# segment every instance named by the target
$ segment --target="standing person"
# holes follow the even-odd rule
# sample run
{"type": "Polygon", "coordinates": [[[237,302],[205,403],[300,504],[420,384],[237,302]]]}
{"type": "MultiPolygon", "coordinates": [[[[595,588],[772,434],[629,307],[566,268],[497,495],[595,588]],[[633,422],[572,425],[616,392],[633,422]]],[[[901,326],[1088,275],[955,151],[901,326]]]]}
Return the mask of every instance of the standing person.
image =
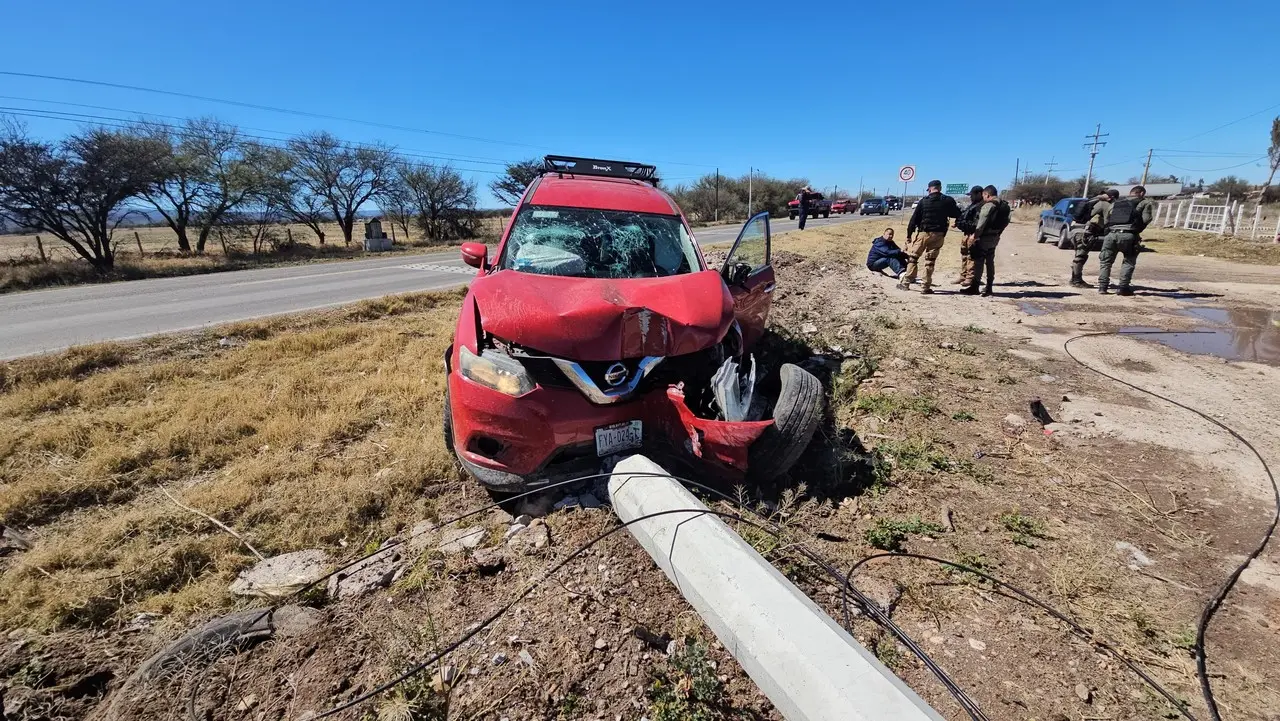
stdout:
{"type": "Polygon", "coordinates": [[[1146,188],[1138,184],[1131,189],[1127,198],[1115,202],[1108,210],[1102,222],[1106,232],[1099,258],[1098,292],[1106,295],[1109,291],[1111,270],[1118,253],[1124,257],[1116,294],[1123,296],[1133,296],[1130,285],[1138,256],[1142,232],[1153,220],[1155,202],[1145,198],[1146,188]]]}
{"type": "Polygon", "coordinates": [[[983,200],[974,234],[975,239],[970,250],[975,266],[974,275],[971,285],[959,292],[968,295],[979,294],[984,297],[991,296],[995,270],[995,254],[1002,232],[1009,224],[1012,212],[1008,203],[999,198],[997,187],[988,184],[983,190],[983,200]],[[979,292],[980,276],[985,268],[986,286],[979,292]]]}
{"type": "Polygon", "coordinates": [[[809,207],[812,197],[812,192],[809,186],[806,185],[801,188],[797,196],[799,213],[798,224],[798,230],[804,230],[809,211],[809,207]]]}
{"type": "Polygon", "coordinates": [[[881,274],[886,268],[890,270],[895,278],[900,278],[905,271],[905,255],[894,241],[894,228],[886,228],[883,234],[873,241],[867,259],[867,269],[881,274]]]}
{"type": "Polygon", "coordinates": [[[956,284],[967,287],[973,283],[974,263],[970,253],[970,247],[973,241],[972,235],[977,226],[977,217],[983,202],[983,186],[971,186],[968,196],[971,202],[962,213],[961,217],[956,222],[955,227],[964,234],[960,245],[961,261],[961,267],[960,276],[956,284]]]}
{"type": "Polygon", "coordinates": [[[913,212],[907,228],[907,267],[897,286],[900,290],[907,290],[916,277],[919,259],[924,258],[922,293],[932,294],[932,278],[936,261],[944,244],[946,233],[950,225],[949,221],[960,217],[960,211],[954,199],[941,193],[941,180],[931,180],[927,187],[927,195],[921,199],[913,212]]]}
{"type": "Polygon", "coordinates": [[[1076,242],[1072,267],[1072,275],[1069,285],[1076,288],[1093,288],[1094,286],[1083,280],[1083,272],[1093,241],[1104,234],[1103,219],[1110,211],[1112,205],[1119,196],[1119,191],[1113,188],[1087,202],[1080,215],[1086,219],[1083,233],[1079,235],[1076,242]]]}

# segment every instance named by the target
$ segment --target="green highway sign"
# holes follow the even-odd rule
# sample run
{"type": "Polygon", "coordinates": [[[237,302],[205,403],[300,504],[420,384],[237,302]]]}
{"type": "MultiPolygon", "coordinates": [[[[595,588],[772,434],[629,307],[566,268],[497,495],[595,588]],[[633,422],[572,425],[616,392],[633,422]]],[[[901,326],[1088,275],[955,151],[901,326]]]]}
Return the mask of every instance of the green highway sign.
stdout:
{"type": "Polygon", "coordinates": [[[950,195],[959,194],[966,194],[969,186],[963,183],[948,183],[945,187],[945,192],[950,195]]]}

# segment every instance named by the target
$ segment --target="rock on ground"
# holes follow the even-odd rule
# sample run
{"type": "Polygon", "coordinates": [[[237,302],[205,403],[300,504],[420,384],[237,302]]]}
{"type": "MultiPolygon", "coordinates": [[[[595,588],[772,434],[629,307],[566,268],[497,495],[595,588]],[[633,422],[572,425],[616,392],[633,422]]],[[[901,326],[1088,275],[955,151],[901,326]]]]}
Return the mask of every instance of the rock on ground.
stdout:
{"type": "Polygon", "coordinates": [[[346,569],[336,573],[329,578],[327,590],[329,596],[334,599],[343,599],[357,597],[389,585],[406,562],[400,548],[396,546],[382,550],[346,569]]]}
{"type": "Polygon", "coordinates": [[[237,595],[276,598],[287,596],[320,579],[327,573],[329,562],[327,554],[320,549],[308,549],[280,555],[267,559],[240,573],[230,587],[230,592],[237,595]]]}

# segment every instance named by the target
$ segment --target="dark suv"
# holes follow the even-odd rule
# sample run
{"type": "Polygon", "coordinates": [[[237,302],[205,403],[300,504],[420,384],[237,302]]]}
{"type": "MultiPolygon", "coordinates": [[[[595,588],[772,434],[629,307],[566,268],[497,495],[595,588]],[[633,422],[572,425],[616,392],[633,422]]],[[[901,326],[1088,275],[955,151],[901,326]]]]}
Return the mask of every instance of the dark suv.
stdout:
{"type": "Polygon", "coordinates": [[[889,212],[889,206],[883,198],[871,198],[864,201],[861,205],[859,215],[887,215],[889,212]]]}

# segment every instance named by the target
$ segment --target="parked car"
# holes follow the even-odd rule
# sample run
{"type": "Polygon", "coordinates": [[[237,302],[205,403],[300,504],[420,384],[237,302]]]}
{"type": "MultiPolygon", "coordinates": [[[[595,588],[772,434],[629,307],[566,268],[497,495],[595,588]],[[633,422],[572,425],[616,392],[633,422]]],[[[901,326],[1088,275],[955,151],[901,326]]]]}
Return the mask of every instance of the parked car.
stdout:
{"type": "MultiPolygon", "coordinates": [[[[1072,214],[1078,203],[1087,202],[1086,198],[1064,198],[1049,209],[1041,212],[1037,234],[1037,242],[1045,243],[1048,238],[1053,238],[1058,247],[1064,249],[1075,249],[1075,238],[1082,234],[1083,228],[1072,220],[1072,214]]],[[[1093,244],[1093,250],[1100,250],[1101,241],[1098,237],[1093,244]]]]}
{"type": "MultiPolygon", "coordinates": [[[[832,210],[832,201],[826,199],[819,193],[814,193],[809,205],[809,210],[808,217],[813,218],[821,217],[828,218],[832,210]]],[[[792,199],[788,204],[789,218],[793,220],[797,219],[799,212],[799,199],[792,199]]]]}
{"type": "Polygon", "coordinates": [[[903,201],[901,198],[894,196],[885,196],[885,201],[890,211],[897,210],[902,210],[903,206],[903,201]]]}
{"type": "Polygon", "coordinates": [[[859,212],[860,215],[886,215],[890,212],[888,205],[883,198],[870,198],[862,202],[859,212]]]}
{"type": "Polygon", "coordinates": [[[857,201],[850,199],[840,199],[832,202],[831,209],[831,213],[842,214],[854,212],[857,208],[857,201]]]}
{"type": "Polygon", "coordinates": [[[817,378],[793,364],[758,373],[751,353],[764,333],[776,282],[770,259],[770,221],[765,211],[747,221],[720,268],[709,267],[678,205],[658,187],[653,165],[548,156],[541,174],[527,188],[491,257],[484,243],[463,243],[461,257],[478,271],[463,300],[453,342],[445,353],[444,441],[465,471],[494,493],[514,492],[600,473],[612,456],[641,450],[676,472],[709,473],[725,480],[776,477],[795,463],[822,418],[823,390],[817,378]],[[777,400],[771,403],[750,402],[766,393],[777,400]]]}

